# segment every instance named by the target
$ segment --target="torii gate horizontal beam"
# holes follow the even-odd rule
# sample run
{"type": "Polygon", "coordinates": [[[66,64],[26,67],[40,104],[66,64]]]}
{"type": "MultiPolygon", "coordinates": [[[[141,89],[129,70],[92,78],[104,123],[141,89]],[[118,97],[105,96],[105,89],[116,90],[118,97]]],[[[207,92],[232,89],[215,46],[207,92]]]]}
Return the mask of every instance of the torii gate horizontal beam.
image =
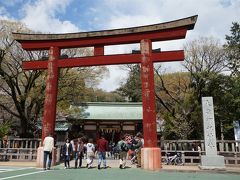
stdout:
{"type": "Polygon", "coordinates": [[[93,38],[75,39],[71,41],[69,41],[69,39],[65,40],[61,40],[41,41],[27,41],[21,42],[22,46],[23,49],[28,50],[46,50],[50,48],[51,46],[55,46],[64,49],[64,48],[85,47],[89,47],[99,45],[105,46],[106,45],[115,45],[126,44],[139,43],[141,39],[149,39],[153,41],[151,42],[158,41],[164,41],[169,40],[184,39],[186,35],[187,29],[185,28],[183,29],[179,29],[172,31],[170,30],[158,32],[151,32],[147,34],[130,34],[123,36],[125,37],[118,35],[109,37],[93,38]]]}
{"type": "Polygon", "coordinates": [[[118,29],[98,31],[88,32],[71,33],[63,34],[31,34],[13,33],[13,38],[17,40],[21,44],[23,49],[28,50],[46,50],[52,47],[57,47],[61,49],[79,47],[100,46],[125,44],[138,43],[143,39],[148,39],[152,41],[150,42],[181,39],[185,38],[187,30],[193,29],[197,19],[197,15],[190,17],[169,22],[156,24],[145,26],[118,29]]]}
{"type": "MultiPolygon", "coordinates": [[[[141,54],[120,54],[116,55],[108,55],[92,56],[75,58],[59,59],[57,63],[58,68],[82,67],[87,66],[96,66],[107,65],[128,64],[141,63],[141,54]]],[[[184,53],[183,49],[178,51],[174,51],[156,52],[152,53],[152,61],[155,62],[162,62],[179,61],[183,61],[184,59],[184,53]]],[[[26,61],[22,62],[22,66],[24,70],[32,70],[43,69],[47,69],[48,65],[48,61],[46,60],[37,60],[35,61],[26,61]]]]}

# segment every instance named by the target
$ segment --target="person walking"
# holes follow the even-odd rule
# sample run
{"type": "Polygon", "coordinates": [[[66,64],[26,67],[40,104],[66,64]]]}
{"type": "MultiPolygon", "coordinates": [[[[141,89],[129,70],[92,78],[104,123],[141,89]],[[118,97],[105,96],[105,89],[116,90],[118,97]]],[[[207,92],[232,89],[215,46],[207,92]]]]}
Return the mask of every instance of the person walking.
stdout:
{"type": "Polygon", "coordinates": [[[124,169],[126,165],[127,153],[129,149],[128,144],[127,145],[128,136],[126,135],[124,135],[118,143],[117,145],[119,150],[119,156],[120,160],[119,161],[119,167],[120,169],[124,169]]]}
{"type": "Polygon", "coordinates": [[[92,168],[93,164],[94,155],[95,151],[95,147],[93,143],[93,139],[89,139],[89,141],[86,145],[87,157],[87,167],[88,169],[92,168]]]}
{"type": "Polygon", "coordinates": [[[137,160],[137,167],[141,167],[141,148],[143,147],[143,143],[141,134],[137,134],[135,138],[136,143],[133,144],[133,147],[135,151],[137,160]]]}
{"type": "Polygon", "coordinates": [[[5,155],[3,156],[4,158],[3,157],[4,161],[7,161],[8,159],[7,153],[8,151],[8,137],[6,134],[2,139],[3,145],[4,150],[5,148],[5,155]]]}
{"type": "Polygon", "coordinates": [[[84,144],[82,138],[78,138],[78,141],[76,146],[75,161],[75,168],[81,168],[82,164],[82,160],[84,153],[84,144]],[[79,166],[78,163],[78,159],[79,161],[79,166]]]}
{"type": "Polygon", "coordinates": [[[70,142],[72,146],[72,157],[75,157],[76,149],[76,145],[77,143],[75,139],[72,139],[70,142]]]}
{"type": "Polygon", "coordinates": [[[104,137],[104,135],[101,135],[101,138],[97,141],[97,145],[98,157],[99,157],[98,162],[98,169],[101,169],[101,162],[103,162],[103,168],[105,169],[107,168],[106,163],[106,153],[108,150],[108,142],[104,137]]]}
{"type": "Polygon", "coordinates": [[[46,169],[46,164],[48,164],[48,165],[47,169],[50,170],[51,166],[52,158],[52,153],[54,146],[54,137],[53,139],[52,134],[50,134],[44,138],[43,145],[44,156],[43,167],[45,171],[46,169]],[[48,159],[48,163],[47,162],[48,159]]]}
{"type": "Polygon", "coordinates": [[[63,147],[62,152],[62,156],[64,156],[64,163],[65,169],[70,168],[70,158],[72,155],[72,148],[73,150],[72,145],[70,142],[69,138],[67,138],[63,147]]]}

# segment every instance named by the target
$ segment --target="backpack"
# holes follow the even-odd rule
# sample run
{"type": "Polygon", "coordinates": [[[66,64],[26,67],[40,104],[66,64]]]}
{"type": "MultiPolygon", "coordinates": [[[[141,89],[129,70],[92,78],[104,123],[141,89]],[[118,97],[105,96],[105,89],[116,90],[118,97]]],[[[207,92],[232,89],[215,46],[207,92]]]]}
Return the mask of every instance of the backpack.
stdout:
{"type": "Polygon", "coordinates": [[[128,145],[123,141],[119,141],[117,147],[118,145],[118,149],[119,151],[123,151],[127,152],[129,149],[128,145]]]}
{"type": "Polygon", "coordinates": [[[117,144],[113,149],[113,154],[121,152],[120,151],[119,146],[117,144]]]}

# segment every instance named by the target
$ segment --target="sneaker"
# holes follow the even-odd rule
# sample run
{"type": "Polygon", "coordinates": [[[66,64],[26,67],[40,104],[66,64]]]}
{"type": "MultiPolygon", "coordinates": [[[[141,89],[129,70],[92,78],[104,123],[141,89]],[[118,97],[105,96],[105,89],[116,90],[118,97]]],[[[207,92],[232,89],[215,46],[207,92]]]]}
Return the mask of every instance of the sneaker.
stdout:
{"type": "Polygon", "coordinates": [[[67,169],[67,167],[64,167],[64,169],[67,169]]]}
{"type": "Polygon", "coordinates": [[[98,165],[98,169],[100,170],[100,165],[98,165]]]}
{"type": "Polygon", "coordinates": [[[122,169],[122,165],[120,165],[119,168],[122,169]]]}

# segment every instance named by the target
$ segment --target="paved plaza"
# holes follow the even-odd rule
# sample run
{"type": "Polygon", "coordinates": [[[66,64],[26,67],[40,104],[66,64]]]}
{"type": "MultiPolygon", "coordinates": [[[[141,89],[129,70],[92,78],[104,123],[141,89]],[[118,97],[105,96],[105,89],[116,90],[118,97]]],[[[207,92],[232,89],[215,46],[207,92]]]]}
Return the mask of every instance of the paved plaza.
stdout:
{"type": "MultiPolygon", "coordinates": [[[[85,160],[82,168],[78,169],[70,168],[72,169],[64,169],[63,164],[52,167],[52,170],[44,171],[40,168],[34,167],[36,162],[0,162],[0,180],[8,179],[27,180],[44,180],[42,179],[51,180],[74,180],[81,179],[116,180],[153,180],[157,179],[172,180],[203,180],[208,179],[215,180],[240,180],[240,168],[236,167],[227,167],[225,171],[221,171],[213,170],[211,171],[201,170],[196,166],[171,166],[163,165],[162,171],[148,171],[138,168],[137,169],[135,165],[131,165],[129,161],[126,169],[118,169],[118,160],[108,160],[108,164],[109,168],[105,169],[97,170],[97,159],[94,163],[94,168],[88,170],[85,166],[85,160]]],[[[74,161],[70,161],[73,168],[74,161]]]]}

